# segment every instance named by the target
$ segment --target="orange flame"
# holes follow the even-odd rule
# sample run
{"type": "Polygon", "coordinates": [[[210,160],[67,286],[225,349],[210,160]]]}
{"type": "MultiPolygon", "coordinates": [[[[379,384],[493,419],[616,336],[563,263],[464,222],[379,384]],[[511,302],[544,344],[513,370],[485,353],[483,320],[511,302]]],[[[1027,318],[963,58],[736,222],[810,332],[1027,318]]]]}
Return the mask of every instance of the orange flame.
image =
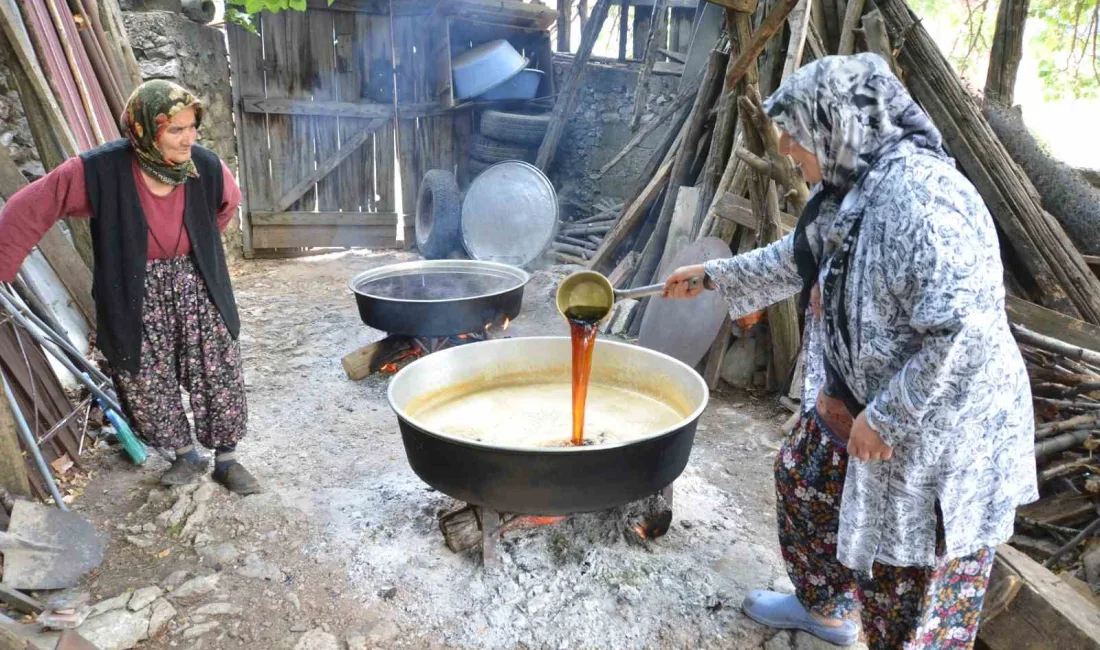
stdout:
{"type": "Polygon", "coordinates": [[[519,528],[533,528],[550,525],[566,520],[567,516],[523,516],[515,519],[508,523],[499,530],[502,536],[505,532],[519,528]]]}
{"type": "Polygon", "coordinates": [[[422,356],[422,352],[418,350],[408,350],[403,352],[394,360],[380,366],[378,372],[384,374],[395,374],[401,367],[403,362],[409,359],[414,359],[422,356]]]}
{"type": "Polygon", "coordinates": [[[502,330],[507,330],[509,326],[511,321],[509,317],[506,317],[502,327],[502,330]]]}

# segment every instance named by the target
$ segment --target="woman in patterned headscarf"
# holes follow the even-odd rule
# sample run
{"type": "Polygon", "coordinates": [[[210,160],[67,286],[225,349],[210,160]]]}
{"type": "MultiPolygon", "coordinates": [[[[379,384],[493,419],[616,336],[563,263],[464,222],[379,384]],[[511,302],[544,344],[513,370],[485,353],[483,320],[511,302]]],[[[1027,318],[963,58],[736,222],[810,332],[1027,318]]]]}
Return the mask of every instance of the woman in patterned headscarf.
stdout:
{"type": "Polygon", "coordinates": [[[755,620],[777,628],[802,629],[837,644],[854,643],[859,632],[849,617],[858,610],[871,649],[972,648],[995,548],[1012,534],[1015,506],[1037,499],[1030,390],[1025,368],[1006,321],[999,246],[993,223],[978,194],[945,154],[939,132],[879,56],[866,54],[820,59],[793,74],[766,103],[767,112],[782,130],[782,145],[816,188],[794,232],[773,245],[733,258],[676,270],[667,283],[666,296],[687,297],[699,293],[685,281],[708,275],[724,294],[734,317],[800,293],[806,318],[802,423],[784,443],[775,465],[779,538],[796,595],[757,591],[748,595],[743,610],[755,620]]]}
{"type": "Polygon", "coordinates": [[[239,322],[220,235],[237,210],[241,194],[231,172],[214,153],[196,144],[197,130],[203,118],[203,106],[190,91],[168,81],[156,80],[144,83],[133,92],[121,121],[126,137],[69,160],[9,199],[0,216],[0,281],[13,281],[24,258],[61,216],[90,217],[95,259],[93,285],[97,314],[97,344],[111,364],[122,405],[135,429],[152,444],[174,450],[176,459],[160,480],[165,486],[195,482],[207,471],[209,461],[197,452],[181,398],[181,388],[189,393],[197,441],[216,453],[213,478],[238,494],[258,492],[258,482],[235,458],[236,445],[246,432],[247,410],[238,342],[239,322]]]}

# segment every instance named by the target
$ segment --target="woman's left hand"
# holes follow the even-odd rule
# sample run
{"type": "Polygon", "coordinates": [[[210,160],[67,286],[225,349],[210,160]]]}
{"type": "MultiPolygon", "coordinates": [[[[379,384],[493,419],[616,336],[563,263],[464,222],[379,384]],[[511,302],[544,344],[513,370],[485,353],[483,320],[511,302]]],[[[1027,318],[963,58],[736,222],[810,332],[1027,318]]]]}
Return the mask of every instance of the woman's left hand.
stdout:
{"type": "Polygon", "coordinates": [[[849,454],[865,462],[871,460],[889,460],[892,456],[893,448],[885,443],[879,435],[869,424],[866,419],[865,413],[861,413],[853,423],[847,449],[849,454]]]}

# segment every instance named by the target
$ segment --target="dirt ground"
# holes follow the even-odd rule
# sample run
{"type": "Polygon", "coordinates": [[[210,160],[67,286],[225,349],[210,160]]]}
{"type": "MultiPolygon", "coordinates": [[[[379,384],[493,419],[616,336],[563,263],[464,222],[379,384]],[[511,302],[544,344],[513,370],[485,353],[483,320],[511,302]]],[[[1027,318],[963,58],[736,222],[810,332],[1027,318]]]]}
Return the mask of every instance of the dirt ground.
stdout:
{"type": "MultiPolygon", "coordinates": [[[[121,595],[132,602],[90,620],[93,635],[133,636],[102,642],[109,647],[129,647],[145,633],[137,648],[256,649],[415,648],[766,648],[770,650],[819,647],[812,637],[767,631],[741,615],[738,606],[746,590],[762,587],[788,589],[775,534],[771,466],[786,415],[766,396],[717,390],[702,418],[689,467],[676,484],[675,519],[667,536],[640,545],[626,542],[613,515],[588,515],[504,538],[501,568],[486,573],[478,552],[456,555],[444,547],[435,517],[456,503],[420,482],[407,465],[395,419],[385,400],[386,376],[348,381],[339,363],[340,356],[383,335],[361,324],[347,282],[358,271],[409,257],[405,254],[345,253],[297,260],[246,262],[234,270],[250,409],[250,434],[238,449],[242,461],[265,483],[265,493],[242,499],[208,483],[191,492],[157,490],[156,479],[167,463],[155,454],[145,466],[136,469],[112,449],[96,450],[91,483],[74,507],[111,535],[106,562],[83,584],[93,603],[121,595]]],[[[538,271],[525,292],[524,310],[508,332],[512,336],[567,334],[551,298],[561,271],[538,271]]]]}

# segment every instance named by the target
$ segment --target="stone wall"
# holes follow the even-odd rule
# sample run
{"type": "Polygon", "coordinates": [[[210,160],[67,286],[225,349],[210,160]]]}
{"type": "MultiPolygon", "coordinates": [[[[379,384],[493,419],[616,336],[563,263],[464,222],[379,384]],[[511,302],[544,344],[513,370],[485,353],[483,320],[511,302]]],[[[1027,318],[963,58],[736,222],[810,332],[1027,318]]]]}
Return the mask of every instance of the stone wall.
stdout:
{"type": "MultiPolygon", "coordinates": [[[[629,129],[639,65],[593,62],[585,73],[582,87],[575,110],[569,121],[562,139],[551,174],[566,216],[574,209],[587,206],[600,197],[623,200],[634,187],[655,146],[664,138],[666,127],[659,128],[647,137],[633,152],[601,178],[596,178],[597,172],[627,144],[634,135],[629,129]]],[[[662,107],[674,99],[680,76],[650,76],[647,107],[642,119],[644,123],[656,118],[662,107]]],[[[572,56],[555,56],[554,71],[558,88],[563,83],[572,63],[572,56]]]]}

